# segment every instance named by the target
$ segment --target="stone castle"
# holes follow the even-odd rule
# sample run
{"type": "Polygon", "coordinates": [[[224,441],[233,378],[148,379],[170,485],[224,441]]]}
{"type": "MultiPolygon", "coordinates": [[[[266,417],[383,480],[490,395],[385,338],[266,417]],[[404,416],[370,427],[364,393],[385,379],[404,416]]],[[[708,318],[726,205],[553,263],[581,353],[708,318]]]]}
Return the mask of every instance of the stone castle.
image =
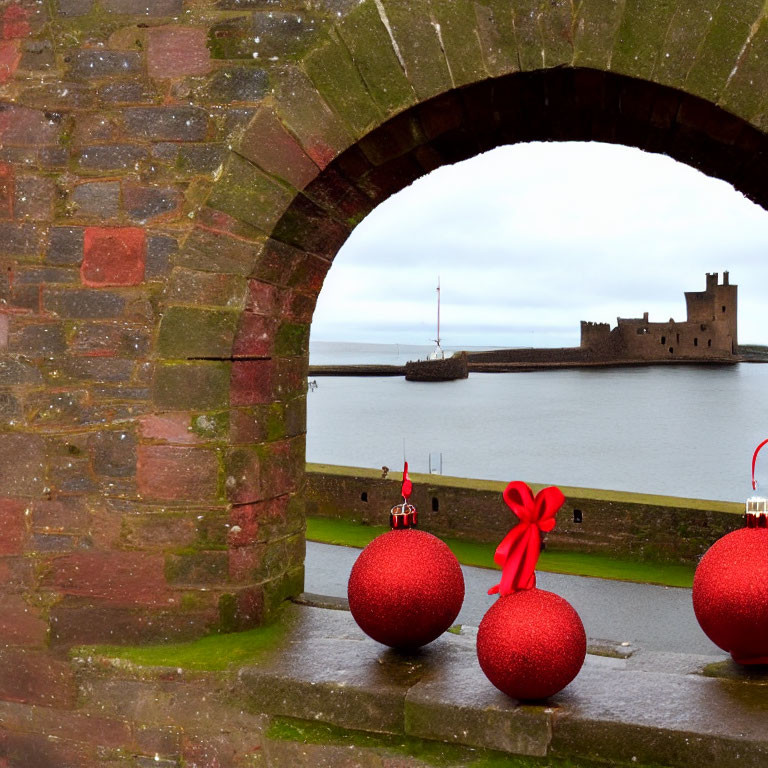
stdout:
{"type": "Polygon", "coordinates": [[[706,273],[706,290],[697,292],[686,292],[687,320],[680,323],[671,318],[666,322],[650,322],[647,311],[642,318],[617,318],[617,326],[611,330],[609,323],[581,322],[581,349],[592,357],[655,361],[667,361],[673,359],[728,359],[736,356],[737,340],[737,286],[729,283],[729,273],[724,271],[722,283],[718,282],[718,273],[706,273]]]}

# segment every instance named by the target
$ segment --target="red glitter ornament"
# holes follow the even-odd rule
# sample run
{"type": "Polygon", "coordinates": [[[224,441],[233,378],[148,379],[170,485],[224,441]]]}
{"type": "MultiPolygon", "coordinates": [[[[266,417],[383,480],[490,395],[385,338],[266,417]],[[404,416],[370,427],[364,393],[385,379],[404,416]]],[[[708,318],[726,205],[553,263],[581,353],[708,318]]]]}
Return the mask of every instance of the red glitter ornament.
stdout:
{"type": "Polygon", "coordinates": [[[512,698],[524,700],[544,699],[560,691],[574,679],[583,665],[586,653],[586,635],[579,615],[565,599],[551,592],[534,588],[513,592],[501,597],[485,614],[478,630],[477,643],[478,660],[483,671],[493,685],[512,698]]]}
{"type": "Polygon", "coordinates": [[[579,672],[586,656],[586,635],[579,615],[567,601],[553,593],[535,588],[535,567],[540,551],[540,532],[553,530],[555,516],[565,500],[558,488],[544,488],[536,497],[524,482],[512,482],[504,490],[504,500],[520,520],[497,548],[494,559],[503,568],[500,584],[490,589],[488,594],[499,593],[500,598],[483,617],[478,631],[477,652],[481,668],[493,685],[509,696],[520,700],[541,699],[554,695],[571,682],[579,672]]]}
{"type": "Polygon", "coordinates": [[[728,534],[715,542],[705,554],[697,567],[693,584],[693,608],[703,632],[718,646],[729,653],[738,664],[768,664],[768,528],[744,528],[728,534]]]}
{"type": "MultiPolygon", "coordinates": [[[[753,497],[746,502],[746,515],[747,527],[728,534],[716,541],[704,555],[695,572],[692,595],[695,614],[703,631],[717,646],[730,653],[735,662],[743,665],[768,664],[768,499],[753,497]]],[[[754,477],[755,463],[758,453],[768,440],[757,446],[752,459],[752,487],[757,487],[754,477]]]]}
{"type": "Polygon", "coordinates": [[[391,515],[392,530],[376,538],[361,552],[352,569],[348,584],[349,605],[353,617],[363,631],[374,640],[397,649],[414,649],[434,640],[453,624],[462,606],[465,589],[463,575],[458,561],[446,544],[438,538],[416,528],[416,510],[406,501],[411,489],[405,464],[402,504],[393,508],[391,515]]]}

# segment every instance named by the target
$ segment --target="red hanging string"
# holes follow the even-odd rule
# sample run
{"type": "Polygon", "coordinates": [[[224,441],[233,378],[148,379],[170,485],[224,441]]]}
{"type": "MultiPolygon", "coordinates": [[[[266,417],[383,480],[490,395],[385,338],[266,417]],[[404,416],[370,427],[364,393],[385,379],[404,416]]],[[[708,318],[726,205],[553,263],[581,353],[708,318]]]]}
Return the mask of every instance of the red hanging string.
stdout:
{"type": "Polygon", "coordinates": [[[757,483],[755,479],[755,467],[758,453],[764,445],[768,444],[768,438],[758,445],[753,454],[751,471],[752,477],[752,489],[755,490],[757,489],[757,483]]]}
{"type": "Polygon", "coordinates": [[[536,585],[535,568],[540,552],[541,532],[551,531],[555,525],[555,516],[565,501],[565,497],[557,487],[548,487],[541,490],[535,497],[528,485],[520,481],[514,481],[507,486],[503,494],[503,499],[520,521],[502,541],[495,552],[494,560],[502,569],[502,576],[499,584],[489,589],[488,594],[506,595],[519,590],[533,589],[536,585]]]}

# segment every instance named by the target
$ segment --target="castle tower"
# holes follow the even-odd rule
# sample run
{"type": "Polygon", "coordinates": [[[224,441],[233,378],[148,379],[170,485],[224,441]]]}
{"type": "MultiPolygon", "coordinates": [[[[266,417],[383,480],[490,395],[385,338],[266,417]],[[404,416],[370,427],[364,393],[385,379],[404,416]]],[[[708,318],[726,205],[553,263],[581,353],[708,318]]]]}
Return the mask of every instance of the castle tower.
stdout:
{"type": "Polygon", "coordinates": [[[737,335],[737,286],[729,284],[729,274],[726,270],[723,274],[723,281],[720,285],[717,273],[706,273],[706,289],[702,292],[686,292],[687,318],[689,323],[698,323],[703,331],[710,331],[711,347],[730,353],[734,353],[738,344],[737,335]]]}

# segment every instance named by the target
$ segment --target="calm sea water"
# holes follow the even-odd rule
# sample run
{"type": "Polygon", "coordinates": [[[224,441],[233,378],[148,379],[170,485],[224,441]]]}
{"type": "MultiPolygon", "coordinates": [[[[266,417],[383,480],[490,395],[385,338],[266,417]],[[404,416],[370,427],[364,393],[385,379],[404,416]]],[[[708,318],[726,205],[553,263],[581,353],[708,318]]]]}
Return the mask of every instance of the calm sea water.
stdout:
{"type": "MultiPolygon", "coordinates": [[[[468,380],[438,383],[407,382],[402,378],[317,378],[318,388],[308,394],[307,461],[401,470],[404,454],[414,472],[425,472],[442,457],[442,473],[448,475],[508,481],[518,479],[530,482],[740,501],[751,495],[750,465],[753,448],[768,435],[768,365],[743,364],[719,367],[668,366],[621,369],[547,371],[505,374],[471,374],[468,380]]],[[[312,343],[311,363],[399,363],[427,354],[431,348],[388,345],[337,345],[312,343]]],[[[757,475],[761,492],[768,490],[768,454],[760,456],[757,475]]]]}

